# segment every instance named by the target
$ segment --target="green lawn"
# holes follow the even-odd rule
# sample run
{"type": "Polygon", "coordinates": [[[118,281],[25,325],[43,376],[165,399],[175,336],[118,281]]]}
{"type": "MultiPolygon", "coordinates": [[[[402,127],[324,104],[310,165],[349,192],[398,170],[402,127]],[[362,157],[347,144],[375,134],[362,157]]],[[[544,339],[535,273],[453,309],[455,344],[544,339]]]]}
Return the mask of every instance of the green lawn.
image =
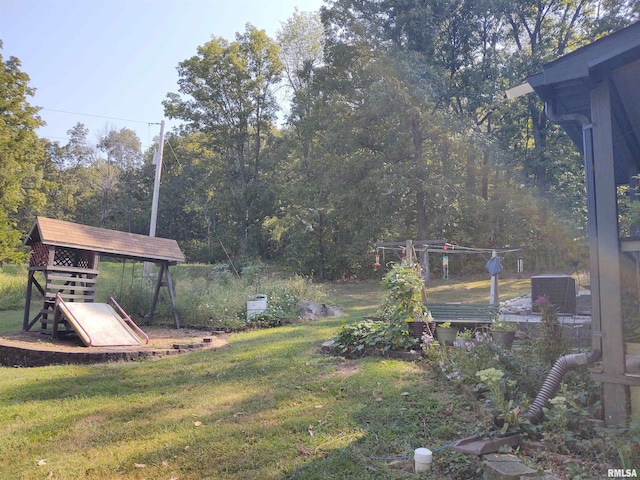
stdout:
{"type": "MultiPolygon", "coordinates": [[[[58,366],[24,369],[0,367],[2,387],[0,394],[0,458],[3,478],[20,479],[54,478],[59,479],[201,479],[332,479],[392,479],[415,478],[412,460],[397,457],[411,456],[418,446],[433,448],[475,433],[477,410],[466,398],[430,374],[428,364],[377,358],[351,360],[320,354],[321,343],[334,335],[343,321],[352,322],[374,313],[381,302],[377,283],[332,284],[327,302],[343,307],[345,317],[232,335],[229,348],[149,361],[82,366],[58,366]]],[[[420,478],[455,479],[476,478],[477,459],[445,450],[436,454],[433,472],[420,478]]],[[[434,287],[434,298],[477,301],[475,288],[450,283],[447,296],[440,286],[434,287]]],[[[0,329],[21,324],[22,312],[0,312],[0,329]]]]}
{"type": "MultiPolygon", "coordinates": [[[[455,397],[425,370],[426,365],[379,358],[348,360],[319,353],[322,342],[332,337],[343,321],[355,321],[374,312],[380,303],[377,283],[333,284],[334,296],[327,301],[345,308],[346,317],[233,335],[228,348],[151,361],[82,366],[58,366],[24,369],[0,367],[2,382],[0,393],[0,461],[4,478],[20,479],[133,478],[317,479],[338,478],[414,478],[412,460],[401,459],[390,461],[385,457],[408,456],[419,446],[435,447],[472,433],[467,419],[473,406],[455,397]]],[[[471,459],[446,451],[439,454],[432,478],[463,478],[477,467],[471,459]]],[[[2,329],[21,324],[21,312],[2,312],[2,329]]]]}

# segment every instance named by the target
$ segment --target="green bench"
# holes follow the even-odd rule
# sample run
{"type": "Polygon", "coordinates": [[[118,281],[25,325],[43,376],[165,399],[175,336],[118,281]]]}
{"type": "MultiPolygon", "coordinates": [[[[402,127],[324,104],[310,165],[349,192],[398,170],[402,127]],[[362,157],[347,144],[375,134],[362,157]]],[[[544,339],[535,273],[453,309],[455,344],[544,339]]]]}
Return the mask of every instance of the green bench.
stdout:
{"type": "Polygon", "coordinates": [[[493,323],[499,312],[499,304],[472,304],[450,303],[428,303],[426,307],[430,312],[434,322],[439,323],[449,322],[453,325],[466,326],[478,326],[493,323]]]}

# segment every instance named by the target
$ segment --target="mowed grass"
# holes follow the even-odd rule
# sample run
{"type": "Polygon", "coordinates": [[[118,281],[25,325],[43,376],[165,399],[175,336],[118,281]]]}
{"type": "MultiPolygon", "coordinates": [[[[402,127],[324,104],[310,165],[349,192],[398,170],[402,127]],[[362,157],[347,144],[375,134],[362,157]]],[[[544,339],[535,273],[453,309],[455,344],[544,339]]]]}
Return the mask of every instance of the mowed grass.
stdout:
{"type": "MultiPolygon", "coordinates": [[[[347,359],[320,354],[320,344],[334,335],[342,323],[356,321],[375,312],[381,300],[377,282],[332,284],[327,302],[343,307],[346,316],[232,335],[228,348],[149,361],[81,366],[54,366],[28,369],[0,367],[0,462],[3,478],[20,479],[117,479],[325,479],[414,478],[412,456],[414,449],[421,446],[433,448],[473,434],[477,408],[429,372],[429,365],[382,358],[347,359]]],[[[456,479],[473,478],[479,466],[474,458],[444,450],[435,456],[434,471],[420,478],[456,479]]],[[[430,295],[453,301],[488,301],[488,280],[485,286],[450,283],[429,287],[430,295]]],[[[508,292],[509,279],[500,284],[508,292]]]]}

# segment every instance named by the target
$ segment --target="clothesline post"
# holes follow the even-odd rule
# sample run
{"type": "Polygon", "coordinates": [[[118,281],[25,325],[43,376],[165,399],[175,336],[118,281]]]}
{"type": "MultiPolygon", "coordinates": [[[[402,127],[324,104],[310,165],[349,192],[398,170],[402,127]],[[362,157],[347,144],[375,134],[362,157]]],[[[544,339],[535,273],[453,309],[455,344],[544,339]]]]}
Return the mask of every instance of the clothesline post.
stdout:
{"type": "MultiPolygon", "coordinates": [[[[490,290],[490,304],[495,304],[499,303],[499,297],[498,278],[498,274],[494,275],[491,275],[490,290]]],[[[497,251],[493,249],[492,254],[492,259],[497,257],[497,251]]]]}

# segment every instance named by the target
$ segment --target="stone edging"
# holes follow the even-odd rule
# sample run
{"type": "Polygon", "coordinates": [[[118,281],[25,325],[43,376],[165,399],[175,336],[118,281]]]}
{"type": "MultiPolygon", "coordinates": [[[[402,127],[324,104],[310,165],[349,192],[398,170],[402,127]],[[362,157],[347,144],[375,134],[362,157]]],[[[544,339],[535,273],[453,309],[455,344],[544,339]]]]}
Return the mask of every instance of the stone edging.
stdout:
{"type": "Polygon", "coordinates": [[[194,350],[181,348],[175,349],[129,349],[105,348],[77,351],[73,351],[57,349],[38,349],[33,347],[4,344],[0,342],[0,365],[15,367],[34,367],[64,364],[87,364],[120,361],[129,361],[138,359],[157,358],[185,353],[194,350]]]}

